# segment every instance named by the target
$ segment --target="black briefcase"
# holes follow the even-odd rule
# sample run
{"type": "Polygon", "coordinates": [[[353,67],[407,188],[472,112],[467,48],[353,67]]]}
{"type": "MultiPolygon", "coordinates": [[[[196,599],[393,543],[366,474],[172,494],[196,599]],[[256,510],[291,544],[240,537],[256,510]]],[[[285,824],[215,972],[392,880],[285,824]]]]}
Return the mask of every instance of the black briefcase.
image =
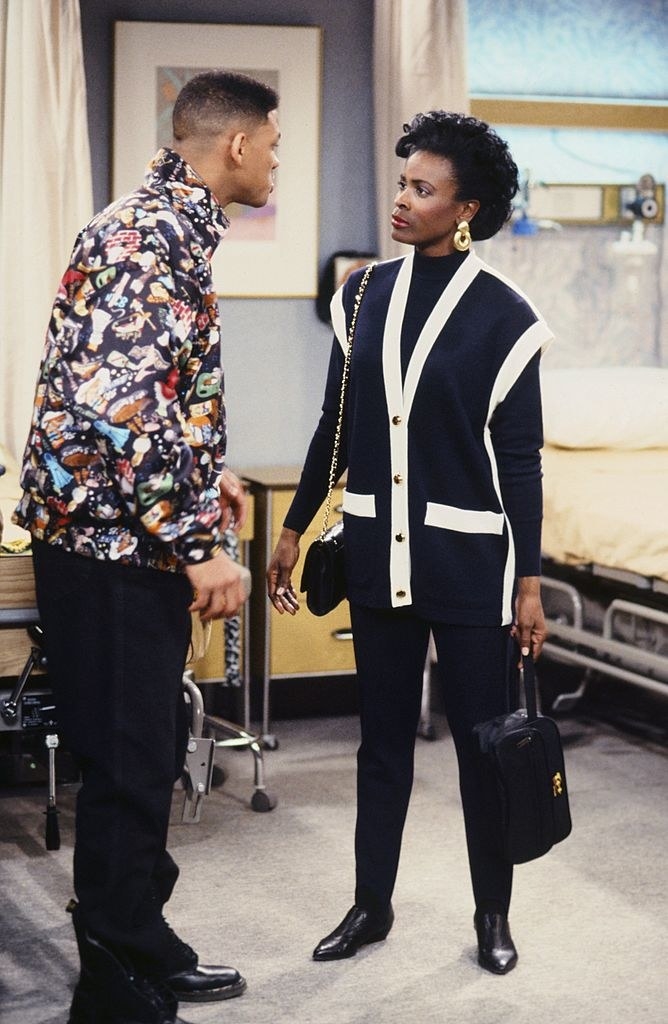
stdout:
{"type": "Polygon", "coordinates": [[[570,834],[572,827],[562,745],[558,727],[552,719],[537,715],[534,661],[530,656],[522,659],[526,707],[475,726],[474,731],[482,758],[484,783],[487,791],[489,812],[496,817],[499,842],[505,858],[516,865],[542,856],[570,834]]]}

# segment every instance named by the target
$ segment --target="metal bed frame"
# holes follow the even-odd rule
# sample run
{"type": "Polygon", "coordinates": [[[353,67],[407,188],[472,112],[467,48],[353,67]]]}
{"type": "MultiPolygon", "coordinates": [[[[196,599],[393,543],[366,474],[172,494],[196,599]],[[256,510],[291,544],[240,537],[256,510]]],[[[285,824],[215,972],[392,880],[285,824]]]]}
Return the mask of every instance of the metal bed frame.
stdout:
{"type": "MultiPolygon", "coordinates": [[[[646,578],[630,572],[593,565],[568,566],[544,557],[541,584],[542,598],[547,621],[548,637],[543,648],[543,658],[583,670],[578,685],[574,690],[557,693],[544,712],[569,712],[585,697],[596,676],[610,677],[665,700],[668,713],[668,583],[658,578],[646,578]]],[[[436,738],[430,708],[432,667],[436,654],[431,640],[424,673],[422,706],[418,734],[428,740],[436,738]]]]}
{"type": "Polygon", "coordinates": [[[660,579],[643,577],[627,571],[610,569],[597,565],[567,566],[545,557],[541,587],[548,628],[548,638],[544,646],[544,657],[558,662],[583,669],[582,681],[574,691],[556,695],[551,710],[565,711],[575,706],[586,693],[594,674],[612,677],[641,690],[668,699],[668,583],[660,579]]]}

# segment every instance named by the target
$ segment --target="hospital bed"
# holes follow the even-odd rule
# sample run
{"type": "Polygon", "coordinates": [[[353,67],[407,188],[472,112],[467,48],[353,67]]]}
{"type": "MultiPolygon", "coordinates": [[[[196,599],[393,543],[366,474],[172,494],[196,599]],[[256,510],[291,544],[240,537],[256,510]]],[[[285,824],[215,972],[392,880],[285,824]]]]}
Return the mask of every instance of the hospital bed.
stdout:
{"type": "Polygon", "coordinates": [[[544,650],[544,658],[582,671],[579,683],[571,692],[557,693],[550,710],[568,710],[584,696],[594,678],[609,677],[668,701],[668,369],[645,367],[546,370],[543,375],[543,407],[546,444],[543,451],[544,495],[542,592],[549,634],[544,650]]]}

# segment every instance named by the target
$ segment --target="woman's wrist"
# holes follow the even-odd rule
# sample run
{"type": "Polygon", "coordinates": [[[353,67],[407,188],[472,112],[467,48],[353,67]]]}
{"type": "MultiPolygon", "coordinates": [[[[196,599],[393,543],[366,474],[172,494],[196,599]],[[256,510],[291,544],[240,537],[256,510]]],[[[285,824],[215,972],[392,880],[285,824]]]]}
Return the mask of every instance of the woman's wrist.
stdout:
{"type": "Polygon", "coordinates": [[[541,576],[524,576],[517,579],[518,588],[518,592],[524,596],[528,596],[533,594],[538,595],[540,592],[540,588],[541,576]]]}

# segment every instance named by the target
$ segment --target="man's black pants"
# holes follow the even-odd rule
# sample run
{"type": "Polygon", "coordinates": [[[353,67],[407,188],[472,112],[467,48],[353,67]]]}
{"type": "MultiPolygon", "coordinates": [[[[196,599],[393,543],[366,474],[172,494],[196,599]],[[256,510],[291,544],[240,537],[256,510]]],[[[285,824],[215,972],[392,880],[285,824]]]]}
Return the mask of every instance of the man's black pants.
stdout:
{"type": "Polygon", "coordinates": [[[510,666],[509,629],[456,626],[422,620],[409,610],[378,610],[352,605],[351,614],[360,701],[361,743],[358,754],[357,815],[355,842],[357,880],[356,903],[382,912],[390,901],[397,873],[403,829],[413,781],[414,746],[419,722],[424,668],[431,629],[438,653],[438,673],[446,713],[457,754],[470,870],[476,907],[508,912],[512,883],[512,867],[500,856],[472,732],[473,726],[508,710],[508,682],[510,666]]]}
{"type": "Polygon", "coordinates": [[[74,885],[83,925],[98,938],[151,957],[164,927],[160,913],[176,882],[178,868],[165,849],[173,787],[184,765],[189,730],[181,680],[190,637],[191,585],[184,575],[126,566],[69,553],[35,540],[33,547],[38,609],[45,636],[49,680],[54,692],[59,734],[81,770],[82,784],[77,799],[74,863],[74,885]]]}

